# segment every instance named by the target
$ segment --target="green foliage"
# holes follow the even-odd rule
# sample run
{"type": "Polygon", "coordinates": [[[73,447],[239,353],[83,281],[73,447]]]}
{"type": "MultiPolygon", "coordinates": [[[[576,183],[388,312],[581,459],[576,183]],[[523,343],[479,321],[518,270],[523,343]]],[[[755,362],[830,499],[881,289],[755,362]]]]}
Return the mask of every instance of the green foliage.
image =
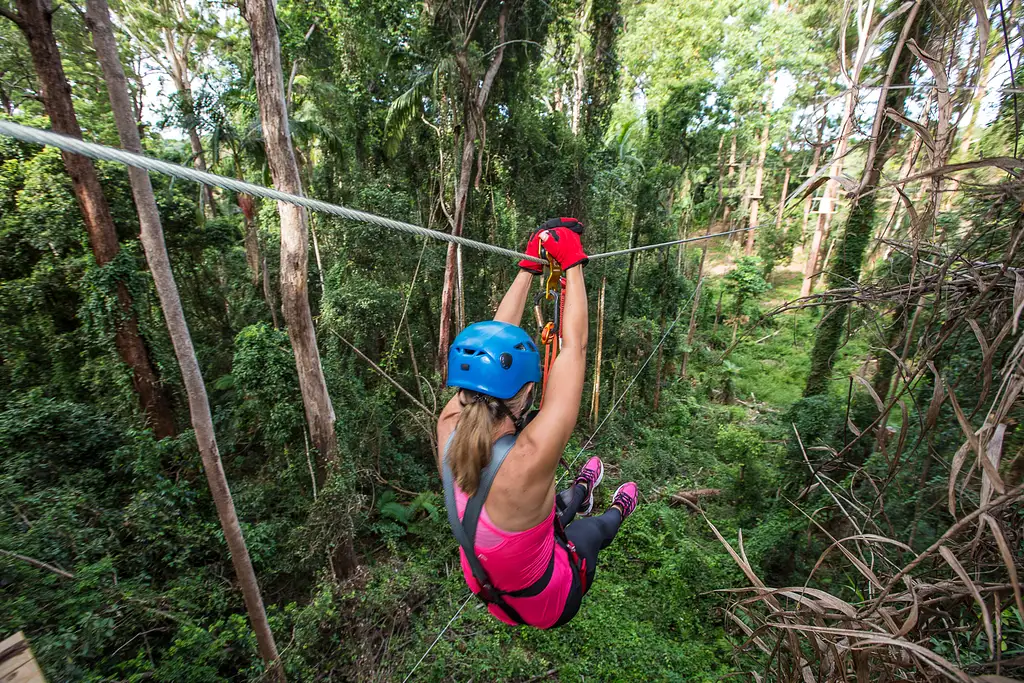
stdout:
{"type": "Polygon", "coordinates": [[[764,278],[764,263],[757,257],[745,256],[738,259],[734,268],[725,276],[726,286],[733,296],[736,315],[744,314],[747,302],[770,290],[771,286],[764,278]]]}
{"type": "Polygon", "coordinates": [[[304,428],[304,416],[293,354],[287,334],[263,322],[244,328],[235,339],[235,351],[232,361],[231,373],[217,380],[216,387],[233,393],[230,397],[238,406],[232,415],[232,424],[234,428],[269,447],[279,448],[302,439],[301,433],[304,428]]]}
{"type": "MultiPolygon", "coordinates": [[[[714,239],[705,260],[694,244],[590,263],[585,273],[591,301],[606,288],[599,432],[588,447],[609,465],[596,505],[607,506],[615,481],[637,481],[643,504],[601,558],[597,580],[576,620],[552,633],[504,627],[472,601],[416,672],[417,680],[566,680],[719,680],[737,669],[718,591],[748,584],[700,516],[674,504],[673,492],[717,489],[701,501],[705,514],[735,546],[741,532],[750,565],[772,586],[796,585],[815,564],[822,542],[792,500],[827,525],[832,500],[809,484],[807,463],[874,418],[874,405],[859,388],[846,403],[849,374],[870,371],[881,352],[864,312],[798,310],[759,323],[762,299],[795,300],[801,276],[777,271],[800,239],[798,209],[791,206],[777,234],[773,219],[785,166],[794,184],[811,161],[810,139],[824,110],[826,140],[836,124],[820,104],[833,96],[841,4],[651,0],[464,5],[388,0],[372,4],[281,1],[276,7],[292,137],[306,194],[449,232],[467,108],[498,48],[498,12],[510,8],[502,65],[480,114],[463,235],[518,250],[535,227],[551,215],[580,215],[589,253],[668,241],[744,223],[741,197],[751,192],[725,164],[735,135],[737,166],[756,154],[755,137],[770,123],[757,258],[738,256],[738,244],[714,239]],[[705,280],[688,341],[689,304],[702,262],[705,280]],[[794,82],[791,95],[777,107],[772,79],[794,82]],[[810,375],[820,389],[800,398],[810,375]],[[679,323],[651,357],[677,313],[679,323]]],[[[273,201],[255,207],[260,279],[249,269],[237,196],[216,189],[210,208],[199,187],[152,176],[177,285],[209,392],[224,467],[289,680],[403,680],[467,596],[438,491],[435,425],[392,381],[437,413],[444,401],[437,372],[438,317],[446,248],[332,216],[312,215],[308,288],[340,446],[340,461],[328,464],[311,445],[289,336],[280,326],[279,221],[273,201]],[[341,580],[331,558],[353,536],[360,567],[341,580]],[[354,354],[341,338],[357,346],[389,379],[354,354]]],[[[116,164],[96,165],[123,245],[115,261],[97,268],[60,153],[1,138],[0,154],[0,549],[47,563],[43,567],[0,552],[0,634],[26,630],[50,680],[257,681],[264,676],[191,431],[157,443],[138,413],[131,376],[113,347],[121,286],[132,295],[138,327],[185,426],[189,407],[141,249],[127,174],[116,164]]],[[[126,65],[162,60],[167,37],[193,70],[192,89],[143,112],[144,145],[150,154],[188,166],[194,154],[177,129],[195,128],[212,171],[270,184],[246,28],[232,8],[129,0],[115,8],[134,38],[122,44],[126,65]]],[[[901,495],[886,502],[887,524],[912,526],[920,544],[936,540],[947,522],[934,491],[944,492],[946,471],[923,470],[963,437],[951,409],[944,406],[930,442],[910,409],[905,472],[868,446],[850,456],[901,495]]],[[[53,17],[86,139],[116,142],[106,96],[80,15],[62,10],[53,17]]],[[[0,21],[0,116],[47,128],[21,33],[0,21]]],[[[503,257],[462,250],[460,303],[467,322],[490,317],[516,271],[503,257]]],[[[836,230],[831,286],[855,280],[877,228],[873,194],[836,230]]],[[[951,377],[964,407],[980,402],[983,352],[968,333],[933,358],[951,377]]],[[[982,230],[1020,199],[940,211],[937,238],[970,228],[980,244],[1009,244],[1008,229],[982,230]]],[[[971,153],[1005,157],[1013,147],[1013,105],[1007,97],[971,153]]],[[[933,649],[980,664],[985,654],[965,625],[963,634],[930,642],[933,649]]],[[[826,564],[815,573],[815,586],[854,596],[862,587],[826,564]]],[[[1020,615],[1008,607],[1002,616],[1007,658],[1019,655],[1020,615]]],[[[877,272],[906,281],[909,256],[883,260],[877,272]]],[[[927,378],[904,401],[926,405],[932,390],[927,378]]],[[[593,307],[588,367],[593,368],[597,325],[593,307]]],[[[1006,320],[984,313],[977,324],[998,329],[1006,320]]],[[[569,456],[595,427],[579,425],[569,456]]],[[[867,500],[858,478],[839,482],[867,500]]],[[[863,155],[853,152],[846,171],[855,175],[863,155]]],[[[1006,452],[1020,448],[1019,435],[1008,434],[1006,452]]],[[[910,226],[906,219],[888,233],[898,239],[910,226]]]]}

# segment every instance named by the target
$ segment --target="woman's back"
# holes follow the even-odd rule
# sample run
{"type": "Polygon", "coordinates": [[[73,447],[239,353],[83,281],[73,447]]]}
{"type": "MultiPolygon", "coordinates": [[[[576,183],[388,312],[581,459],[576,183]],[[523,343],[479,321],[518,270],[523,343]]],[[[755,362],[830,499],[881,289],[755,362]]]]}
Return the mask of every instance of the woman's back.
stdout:
{"type": "MultiPolygon", "coordinates": [[[[551,464],[540,459],[533,450],[534,442],[532,425],[528,425],[520,435],[496,475],[485,503],[484,512],[499,528],[514,532],[526,530],[536,526],[545,518],[554,494],[554,469],[551,464]]],[[[452,401],[444,409],[438,423],[437,436],[439,444],[448,444],[458,423],[461,407],[457,401],[452,401]]],[[[493,433],[493,441],[515,431],[512,427],[493,433]]]]}

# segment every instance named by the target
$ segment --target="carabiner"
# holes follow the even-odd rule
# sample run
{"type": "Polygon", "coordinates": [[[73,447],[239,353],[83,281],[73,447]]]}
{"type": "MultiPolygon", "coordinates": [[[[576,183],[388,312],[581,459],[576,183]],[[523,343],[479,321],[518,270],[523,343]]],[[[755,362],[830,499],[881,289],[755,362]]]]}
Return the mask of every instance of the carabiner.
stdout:
{"type": "Polygon", "coordinates": [[[541,245],[540,250],[541,257],[546,258],[548,274],[546,281],[544,293],[545,298],[549,301],[554,300],[556,297],[562,275],[562,270],[560,264],[541,245]]]}

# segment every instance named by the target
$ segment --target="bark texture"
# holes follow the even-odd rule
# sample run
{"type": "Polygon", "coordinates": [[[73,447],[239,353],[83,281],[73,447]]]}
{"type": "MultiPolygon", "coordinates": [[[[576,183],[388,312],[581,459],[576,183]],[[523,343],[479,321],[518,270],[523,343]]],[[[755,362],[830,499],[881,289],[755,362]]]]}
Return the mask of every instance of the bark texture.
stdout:
{"type": "MultiPolygon", "coordinates": [[[[159,213],[149,175],[145,170],[129,167],[128,172],[141,227],[141,238],[154,280],[188,396],[192,425],[195,432],[205,471],[249,617],[255,633],[260,654],[273,680],[284,680],[274,639],[267,618],[257,580],[247,549],[218,451],[207,394],[182,308],[165,245],[159,213]]],[[[122,65],[119,58],[106,0],[88,0],[86,19],[102,69],[122,147],[131,152],[141,153],[142,149],[122,65]]]]}
{"type": "MultiPolygon", "coordinates": [[[[52,27],[52,10],[45,0],[17,0],[15,22],[26,38],[39,84],[46,111],[55,132],[81,139],[82,134],[73,105],[70,86],[66,78],[52,27]]],[[[122,316],[115,329],[115,344],[119,357],[131,368],[133,384],[142,408],[157,438],[175,435],[176,430],[171,400],[165,388],[161,385],[158,374],[138,329],[131,296],[124,284],[118,283],[116,293],[122,316]]],[[[116,257],[120,248],[112,216],[93,163],[87,158],[62,152],[63,163],[70,177],[86,228],[91,249],[97,264],[103,267],[116,257]]]]}
{"type": "MultiPolygon", "coordinates": [[[[310,308],[308,286],[308,256],[309,240],[308,219],[304,210],[291,204],[278,203],[281,227],[280,272],[282,307],[296,363],[307,423],[312,441],[326,464],[331,477],[338,476],[338,451],[334,412],[323,372],[310,308]]],[[[290,135],[280,57],[280,44],[272,0],[248,0],[244,5],[244,15],[250,30],[255,79],[266,152],[274,184],[277,189],[298,195],[302,194],[300,176],[290,135]]],[[[357,563],[351,537],[347,531],[337,541],[330,559],[334,570],[340,576],[346,576],[357,563]]],[[[335,514],[348,514],[342,510],[335,514]]]]}
{"type": "MultiPolygon", "coordinates": [[[[334,430],[335,416],[322,369],[308,297],[308,253],[309,247],[308,218],[302,208],[290,204],[278,203],[281,226],[281,260],[280,269],[282,306],[295,358],[304,406],[312,440],[322,457],[331,462],[337,459],[337,438],[334,430]]],[[[289,131],[280,58],[280,46],[273,6],[270,0],[252,0],[245,3],[245,17],[250,29],[257,94],[267,156],[275,188],[282,191],[302,195],[302,187],[289,131]]]]}

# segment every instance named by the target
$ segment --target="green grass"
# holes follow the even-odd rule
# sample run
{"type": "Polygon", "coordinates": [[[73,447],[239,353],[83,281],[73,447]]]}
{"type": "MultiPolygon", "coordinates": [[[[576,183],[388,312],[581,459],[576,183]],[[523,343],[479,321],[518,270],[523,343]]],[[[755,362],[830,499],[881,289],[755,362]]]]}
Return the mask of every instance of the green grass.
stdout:
{"type": "MultiPolygon", "coordinates": [[[[730,356],[730,361],[741,368],[736,381],[738,399],[748,401],[753,398],[775,409],[784,410],[801,398],[810,368],[809,355],[813,346],[816,327],[821,318],[823,309],[815,308],[787,312],[768,320],[766,324],[748,331],[745,339],[730,356]]],[[[869,353],[869,343],[864,334],[857,334],[841,348],[832,373],[834,379],[829,393],[845,400],[848,389],[848,377],[858,370],[863,360],[869,353]]],[[[781,304],[798,298],[802,276],[798,273],[785,271],[776,276],[765,310],[770,310],[781,304]]]]}

